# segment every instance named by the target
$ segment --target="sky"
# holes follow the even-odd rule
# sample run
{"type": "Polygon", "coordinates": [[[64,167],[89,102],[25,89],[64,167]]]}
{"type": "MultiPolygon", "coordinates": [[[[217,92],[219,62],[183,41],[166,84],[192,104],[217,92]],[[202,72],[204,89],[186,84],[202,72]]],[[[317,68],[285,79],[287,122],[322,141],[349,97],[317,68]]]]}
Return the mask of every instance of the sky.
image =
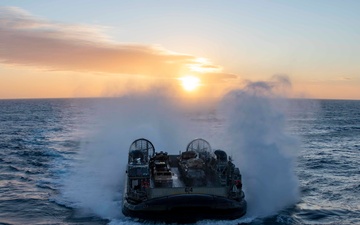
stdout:
{"type": "Polygon", "coordinates": [[[231,90],[242,88],[249,82],[268,81],[279,76],[287,77],[292,85],[288,97],[298,97],[326,99],[360,99],[360,0],[332,0],[272,1],[256,0],[222,1],[200,0],[194,1],[142,0],[123,1],[111,0],[104,1],[86,0],[39,0],[33,1],[11,0],[1,0],[0,5],[0,99],[29,98],[111,97],[157,88],[170,90],[177,96],[185,96],[220,97],[231,90]],[[190,90],[182,86],[186,76],[191,76],[197,83],[196,87],[190,90]]]}

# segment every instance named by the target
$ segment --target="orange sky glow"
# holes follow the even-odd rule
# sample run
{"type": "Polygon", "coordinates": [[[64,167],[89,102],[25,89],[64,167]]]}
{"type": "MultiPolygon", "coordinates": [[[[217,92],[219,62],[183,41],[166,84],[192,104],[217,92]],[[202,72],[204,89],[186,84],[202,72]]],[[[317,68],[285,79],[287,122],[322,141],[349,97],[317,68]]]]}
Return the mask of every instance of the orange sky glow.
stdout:
{"type": "MultiPolygon", "coordinates": [[[[325,56],[317,55],[312,59],[303,52],[296,53],[296,49],[291,49],[295,55],[281,54],[280,49],[271,47],[273,52],[263,42],[256,43],[257,39],[253,39],[254,49],[241,47],[236,54],[226,42],[210,37],[205,41],[213,40],[212,45],[216,47],[221,45],[230,55],[226,58],[221,51],[217,56],[211,48],[193,45],[191,39],[185,37],[180,43],[171,47],[170,42],[164,41],[164,45],[156,43],[150,44],[137,41],[131,42],[117,40],[116,35],[112,37],[106,33],[106,29],[102,26],[67,22],[57,22],[49,18],[40,17],[20,7],[0,7],[0,99],[25,98],[62,98],[85,97],[109,97],[120,96],[128,93],[145,91],[153,88],[166,87],[170,90],[174,96],[196,96],[200,98],[218,98],[233,89],[243,88],[248,81],[268,80],[275,75],[287,76],[292,82],[292,88],[287,96],[292,97],[343,99],[360,99],[360,82],[359,65],[352,64],[353,59],[347,61],[340,60],[336,66],[331,60],[337,60],[335,55],[325,56]],[[197,80],[197,84],[184,84],[186,77],[192,77],[197,80]],[[261,55],[255,55],[260,43],[264,46],[261,55]],[[186,46],[182,51],[177,47],[186,46]],[[285,58],[286,55],[293,59],[285,58]]],[[[359,58],[359,55],[353,55],[353,58],[359,58]]]]}

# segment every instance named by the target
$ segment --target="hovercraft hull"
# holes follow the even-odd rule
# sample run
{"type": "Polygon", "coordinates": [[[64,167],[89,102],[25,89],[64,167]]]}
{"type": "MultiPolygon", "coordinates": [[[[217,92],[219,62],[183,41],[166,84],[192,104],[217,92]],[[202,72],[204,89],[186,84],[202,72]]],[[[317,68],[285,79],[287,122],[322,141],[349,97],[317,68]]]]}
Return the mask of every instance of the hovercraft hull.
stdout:
{"type": "Polygon", "coordinates": [[[178,195],[161,197],[144,201],[138,204],[132,204],[124,200],[122,212],[126,216],[134,217],[146,220],[173,222],[193,222],[205,219],[211,219],[230,220],[242,217],[246,213],[247,203],[243,198],[239,201],[229,199],[224,197],[199,194],[184,194],[182,195],[178,195]]]}

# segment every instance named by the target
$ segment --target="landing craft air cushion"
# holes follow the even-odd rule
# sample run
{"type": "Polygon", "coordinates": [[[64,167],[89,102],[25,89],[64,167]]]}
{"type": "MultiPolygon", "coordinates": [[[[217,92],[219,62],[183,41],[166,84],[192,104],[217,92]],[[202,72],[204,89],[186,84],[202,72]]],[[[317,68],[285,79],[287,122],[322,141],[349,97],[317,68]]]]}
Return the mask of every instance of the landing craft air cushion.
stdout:
{"type": "Polygon", "coordinates": [[[185,152],[180,152],[179,155],[171,155],[166,152],[156,152],[153,144],[147,139],[141,138],[136,140],[130,145],[128,159],[123,200],[122,212],[126,216],[149,220],[172,222],[185,221],[191,222],[203,219],[235,219],[243,216],[246,212],[247,205],[242,187],[242,183],[240,171],[233,163],[230,157],[229,158],[224,150],[218,150],[212,151],[210,144],[205,139],[195,139],[188,144],[185,152]]]}

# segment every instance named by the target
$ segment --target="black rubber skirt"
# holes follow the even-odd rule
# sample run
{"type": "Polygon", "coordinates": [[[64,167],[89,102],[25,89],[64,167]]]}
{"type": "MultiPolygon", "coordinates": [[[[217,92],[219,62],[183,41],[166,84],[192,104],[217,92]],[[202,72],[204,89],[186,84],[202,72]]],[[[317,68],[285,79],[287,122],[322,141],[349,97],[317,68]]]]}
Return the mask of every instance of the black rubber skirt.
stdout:
{"type": "Polygon", "coordinates": [[[217,196],[197,194],[183,194],[179,195],[175,195],[152,199],[136,204],[131,204],[124,199],[122,211],[125,216],[134,217],[147,220],[170,222],[194,222],[199,220],[208,219],[230,220],[239,218],[245,215],[247,206],[245,199],[239,201],[217,196]]]}

